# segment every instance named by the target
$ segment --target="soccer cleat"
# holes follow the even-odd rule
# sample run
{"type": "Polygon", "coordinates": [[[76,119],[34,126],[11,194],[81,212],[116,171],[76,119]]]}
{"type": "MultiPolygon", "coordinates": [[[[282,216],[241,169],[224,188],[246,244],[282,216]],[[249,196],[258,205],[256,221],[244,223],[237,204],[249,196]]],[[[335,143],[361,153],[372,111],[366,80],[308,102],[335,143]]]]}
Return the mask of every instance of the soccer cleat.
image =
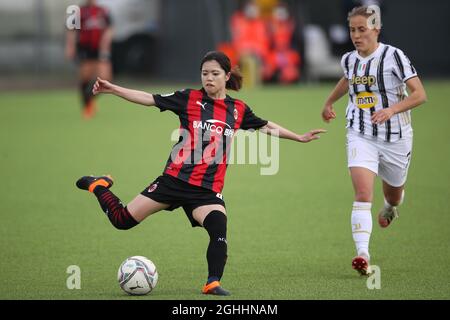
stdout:
{"type": "Polygon", "coordinates": [[[219,281],[214,281],[210,283],[205,285],[202,290],[202,293],[205,294],[210,294],[214,295],[227,296],[231,293],[221,287],[219,281]]]}
{"type": "Polygon", "coordinates": [[[379,213],[378,218],[378,222],[380,226],[380,227],[385,228],[389,226],[394,219],[399,217],[398,209],[396,207],[392,207],[388,208],[384,207],[383,208],[379,213]]]}
{"type": "Polygon", "coordinates": [[[359,255],[361,256],[356,256],[352,261],[352,268],[356,270],[359,274],[363,276],[370,275],[371,273],[371,269],[369,263],[369,259],[368,257],[364,255],[359,255]]]}
{"type": "Polygon", "coordinates": [[[96,108],[95,103],[94,101],[90,101],[84,106],[83,111],[83,117],[85,120],[89,120],[89,119],[93,118],[96,112],[96,108]]]}
{"type": "Polygon", "coordinates": [[[94,191],[95,187],[100,186],[101,186],[105,187],[109,189],[113,184],[113,179],[109,174],[105,176],[96,177],[92,176],[84,176],[79,179],[76,183],[76,185],[79,189],[86,190],[90,192],[94,191]]]}

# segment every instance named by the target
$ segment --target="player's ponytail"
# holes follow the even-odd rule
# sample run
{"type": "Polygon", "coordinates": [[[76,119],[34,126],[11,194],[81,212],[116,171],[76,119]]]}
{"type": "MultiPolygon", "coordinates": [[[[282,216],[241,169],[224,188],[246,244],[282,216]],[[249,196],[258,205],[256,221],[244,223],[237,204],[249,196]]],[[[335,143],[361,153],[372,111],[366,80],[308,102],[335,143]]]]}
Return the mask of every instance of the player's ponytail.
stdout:
{"type": "Polygon", "coordinates": [[[231,70],[231,71],[230,77],[226,84],[226,88],[229,89],[233,90],[238,91],[240,90],[242,86],[242,82],[243,78],[239,68],[238,66],[234,66],[231,70]]]}
{"type": "Polygon", "coordinates": [[[226,84],[226,88],[237,91],[241,90],[242,84],[242,75],[237,65],[231,68],[231,64],[230,60],[227,55],[222,52],[218,51],[209,51],[204,57],[201,62],[200,69],[201,69],[204,63],[208,61],[213,61],[211,60],[217,61],[226,74],[230,73],[230,77],[226,84]]]}

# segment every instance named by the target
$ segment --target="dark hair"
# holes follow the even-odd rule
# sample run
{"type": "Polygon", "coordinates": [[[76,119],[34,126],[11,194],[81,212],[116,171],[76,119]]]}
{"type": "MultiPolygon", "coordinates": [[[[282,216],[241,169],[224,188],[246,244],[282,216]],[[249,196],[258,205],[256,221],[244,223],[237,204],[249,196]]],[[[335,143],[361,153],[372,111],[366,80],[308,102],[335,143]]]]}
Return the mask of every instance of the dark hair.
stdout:
{"type": "Polygon", "coordinates": [[[204,56],[201,62],[200,69],[202,69],[204,63],[208,61],[212,61],[213,60],[217,62],[225,72],[227,74],[231,72],[229,80],[226,83],[226,88],[237,91],[241,90],[242,84],[242,76],[238,67],[234,66],[232,69],[230,60],[227,55],[220,51],[210,51],[204,56]]]}

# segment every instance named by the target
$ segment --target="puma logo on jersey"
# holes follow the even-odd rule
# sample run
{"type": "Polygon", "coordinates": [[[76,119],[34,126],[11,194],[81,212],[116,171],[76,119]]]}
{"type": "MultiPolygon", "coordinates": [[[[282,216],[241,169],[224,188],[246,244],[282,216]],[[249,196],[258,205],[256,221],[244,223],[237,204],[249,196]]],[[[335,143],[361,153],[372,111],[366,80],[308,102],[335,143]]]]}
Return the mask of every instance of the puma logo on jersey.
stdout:
{"type": "Polygon", "coordinates": [[[238,118],[238,112],[236,108],[235,108],[233,112],[234,119],[237,120],[238,118]]]}
{"type": "Polygon", "coordinates": [[[196,101],[196,104],[201,106],[203,109],[204,110],[205,110],[205,106],[208,104],[206,102],[202,104],[200,101],[196,101]]]}
{"type": "Polygon", "coordinates": [[[371,86],[375,84],[376,82],[376,77],[374,76],[357,76],[353,75],[350,82],[351,85],[367,85],[371,86]]]}

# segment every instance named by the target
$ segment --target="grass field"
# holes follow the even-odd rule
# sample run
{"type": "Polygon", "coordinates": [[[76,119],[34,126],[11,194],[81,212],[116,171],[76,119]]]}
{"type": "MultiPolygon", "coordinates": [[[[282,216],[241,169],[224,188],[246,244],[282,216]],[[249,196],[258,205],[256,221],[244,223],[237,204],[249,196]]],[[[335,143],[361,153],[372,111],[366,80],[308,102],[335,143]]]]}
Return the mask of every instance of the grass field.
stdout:
{"type": "MultiPolygon", "coordinates": [[[[205,253],[208,237],[203,228],[192,229],[182,210],[158,213],[131,230],[121,231],[112,228],[93,195],[77,190],[74,183],[81,175],[111,173],[116,183],[112,190],[126,203],[161,173],[172,146],[170,135],[178,125],[178,119],[170,112],[161,113],[109,96],[100,97],[98,116],[91,121],[83,121],[80,116],[77,91],[43,91],[0,93],[0,271],[0,299],[218,299],[199,294],[207,273],[205,253]],[[122,292],[116,280],[117,269],[125,257],[142,254],[154,261],[159,271],[159,283],[153,294],[143,297],[129,297],[122,292]],[[70,290],[66,288],[67,268],[70,264],[81,267],[81,290],[70,290]]],[[[287,141],[280,141],[280,168],[276,175],[260,176],[260,165],[230,165],[224,191],[228,212],[228,243],[229,257],[222,284],[233,293],[230,299],[450,299],[450,293],[450,168],[448,91],[450,83],[425,81],[429,102],[412,113],[415,132],[413,158],[409,173],[405,202],[400,211],[401,217],[385,231],[379,228],[375,219],[371,242],[372,263],[381,269],[381,290],[368,290],[365,279],[358,276],[350,267],[355,252],[350,229],[350,216],[353,194],[346,166],[344,116],[345,98],[337,104],[338,119],[330,125],[323,124],[320,117],[321,105],[332,86],[272,87],[239,93],[235,96],[244,99],[258,115],[300,132],[319,127],[329,129],[319,141],[305,145],[287,141]]],[[[381,184],[377,181],[373,213],[374,217],[382,204],[381,184]]],[[[167,92],[174,88],[141,88],[154,92],[167,92]]]]}

